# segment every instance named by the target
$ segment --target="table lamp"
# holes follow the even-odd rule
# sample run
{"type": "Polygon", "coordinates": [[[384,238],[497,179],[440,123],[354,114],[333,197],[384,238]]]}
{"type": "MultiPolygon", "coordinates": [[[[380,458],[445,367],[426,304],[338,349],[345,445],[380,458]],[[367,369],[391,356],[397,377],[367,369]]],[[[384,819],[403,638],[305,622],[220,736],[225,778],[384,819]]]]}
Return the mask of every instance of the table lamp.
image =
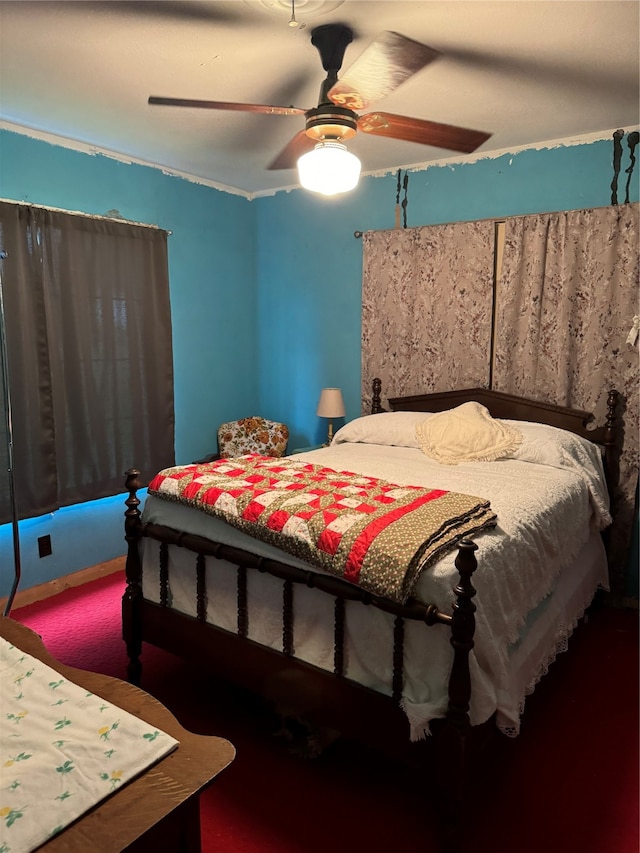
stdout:
{"type": "Polygon", "coordinates": [[[345,416],[345,409],[341,391],[339,388],[324,388],[321,392],[316,414],[321,417],[328,418],[329,420],[327,441],[324,446],[330,445],[333,438],[333,419],[345,416]]]}

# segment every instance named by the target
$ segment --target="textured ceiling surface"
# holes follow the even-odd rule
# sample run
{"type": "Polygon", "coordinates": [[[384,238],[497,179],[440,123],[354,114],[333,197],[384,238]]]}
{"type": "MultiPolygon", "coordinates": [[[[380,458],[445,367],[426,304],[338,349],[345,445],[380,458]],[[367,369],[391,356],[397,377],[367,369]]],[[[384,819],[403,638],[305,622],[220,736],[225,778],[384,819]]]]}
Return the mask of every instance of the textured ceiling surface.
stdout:
{"type": "MultiPolygon", "coordinates": [[[[0,122],[80,142],[131,159],[155,164],[216,186],[252,195],[297,185],[295,169],[270,170],[266,167],[304,125],[304,116],[285,116],[148,105],[149,95],[315,108],[325,73],[310,38],[313,27],[339,21],[355,31],[343,64],[344,72],[382,31],[392,30],[434,48],[441,56],[374,106],[388,112],[485,131],[493,135],[471,156],[638,126],[639,122],[639,3],[634,0],[416,0],[332,0],[295,0],[294,13],[298,26],[290,26],[291,0],[234,0],[215,2],[110,0],[106,2],[13,0],[0,3],[0,122]]],[[[439,148],[358,133],[348,147],[361,158],[364,173],[391,171],[460,155],[439,148]]]]}

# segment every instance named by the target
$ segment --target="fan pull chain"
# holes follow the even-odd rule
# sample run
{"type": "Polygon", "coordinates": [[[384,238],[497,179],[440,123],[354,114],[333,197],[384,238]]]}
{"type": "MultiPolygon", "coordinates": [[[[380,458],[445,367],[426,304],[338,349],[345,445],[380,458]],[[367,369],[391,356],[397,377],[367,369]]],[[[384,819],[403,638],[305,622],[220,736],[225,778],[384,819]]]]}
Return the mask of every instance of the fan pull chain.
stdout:
{"type": "Polygon", "coordinates": [[[400,203],[401,181],[401,170],[398,168],[397,177],[396,197],[395,202],[395,229],[400,229],[400,203]]]}
{"type": "Polygon", "coordinates": [[[620,169],[620,164],[622,153],[622,146],[621,141],[624,135],[624,130],[620,129],[613,132],[613,178],[611,184],[612,195],[611,196],[611,205],[618,205],[617,191],[618,185],[618,177],[620,169]]]}
{"type": "Polygon", "coordinates": [[[295,16],[295,0],[291,0],[291,16],[287,26],[294,28],[300,26],[295,16]]]}

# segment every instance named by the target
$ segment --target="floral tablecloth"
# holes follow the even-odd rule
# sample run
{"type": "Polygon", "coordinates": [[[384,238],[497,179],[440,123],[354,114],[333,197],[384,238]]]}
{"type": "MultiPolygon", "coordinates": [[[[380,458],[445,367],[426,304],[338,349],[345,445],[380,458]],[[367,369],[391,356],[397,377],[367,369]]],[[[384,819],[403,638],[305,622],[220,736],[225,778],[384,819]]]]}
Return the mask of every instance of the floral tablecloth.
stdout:
{"type": "Polygon", "coordinates": [[[174,749],[179,744],[174,738],[64,678],[52,668],[0,637],[0,853],[27,853],[58,833],[73,821],[174,749]]]}

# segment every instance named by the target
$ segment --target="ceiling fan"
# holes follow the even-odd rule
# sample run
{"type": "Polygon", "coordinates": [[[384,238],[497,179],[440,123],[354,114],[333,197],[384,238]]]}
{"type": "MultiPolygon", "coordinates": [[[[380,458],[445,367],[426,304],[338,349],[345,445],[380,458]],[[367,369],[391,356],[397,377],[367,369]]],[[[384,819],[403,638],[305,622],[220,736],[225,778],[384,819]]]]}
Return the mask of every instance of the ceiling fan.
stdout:
{"type": "Polygon", "coordinates": [[[380,34],[366,49],[339,81],[338,76],[346,49],[353,39],[353,31],[347,25],[337,23],[318,26],[311,31],[311,42],[317,49],[327,76],[321,86],[318,106],[311,109],[255,104],[150,96],[148,104],[251,112],[284,116],[305,115],[305,128],[297,133],[268,166],[272,170],[294,168],[303,155],[320,148],[337,150],[346,148],[343,143],[360,132],[468,153],[473,152],[490,137],[489,133],[378,111],[358,115],[357,110],[362,110],[393,92],[405,81],[439,56],[438,52],[405,36],[389,31],[380,34]]]}

